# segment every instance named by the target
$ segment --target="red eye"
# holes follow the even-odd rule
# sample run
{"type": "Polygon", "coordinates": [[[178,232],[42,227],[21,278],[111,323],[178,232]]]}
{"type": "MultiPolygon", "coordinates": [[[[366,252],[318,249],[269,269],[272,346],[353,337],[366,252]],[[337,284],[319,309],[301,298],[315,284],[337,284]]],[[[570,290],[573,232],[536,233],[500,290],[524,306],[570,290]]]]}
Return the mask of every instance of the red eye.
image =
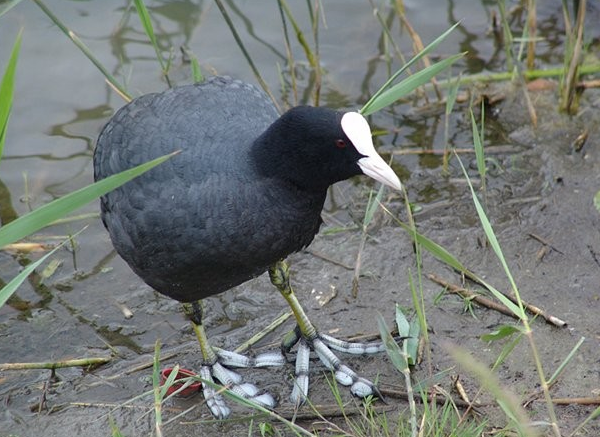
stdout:
{"type": "Polygon", "coordinates": [[[337,139],[335,143],[336,143],[336,147],[342,149],[346,147],[346,142],[342,139],[337,139]]]}

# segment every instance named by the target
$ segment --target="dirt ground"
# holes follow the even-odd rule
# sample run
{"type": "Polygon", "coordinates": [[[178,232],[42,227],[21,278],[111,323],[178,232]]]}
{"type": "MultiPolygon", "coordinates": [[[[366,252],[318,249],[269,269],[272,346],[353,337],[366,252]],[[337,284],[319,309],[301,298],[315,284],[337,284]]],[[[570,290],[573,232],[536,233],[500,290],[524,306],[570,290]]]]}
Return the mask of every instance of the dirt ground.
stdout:
{"type": "MultiPolygon", "coordinates": [[[[582,336],[586,339],[551,390],[554,398],[598,397],[600,389],[600,301],[600,214],[591,201],[600,187],[599,94],[587,91],[579,117],[558,115],[552,91],[531,94],[538,114],[538,128],[532,128],[520,91],[501,89],[507,98],[490,108],[486,133],[490,171],[486,199],[487,211],[523,298],[569,324],[564,328],[553,327],[539,318],[531,323],[546,374],[552,374],[582,336]],[[578,136],[587,132],[587,140],[579,151],[572,145],[578,136]]],[[[47,305],[39,305],[17,317],[14,307],[3,308],[0,329],[3,344],[0,361],[39,361],[36,351],[43,345],[49,360],[85,356],[112,356],[111,363],[90,371],[73,368],[59,370],[51,381],[48,371],[0,371],[0,436],[46,436],[85,435],[89,437],[109,435],[108,416],[112,417],[125,436],[148,435],[153,426],[152,399],[149,395],[124,406],[118,405],[151,389],[151,369],[136,367],[151,362],[155,339],[161,338],[162,354],[175,353],[163,365],[178,363],[187,368],[198,368],[200,359],[193,335],[176,302],[158,295],[141,282],[111,250],[109,239],[98,220],[91,220],[88,235],[80,238],[80,274],[50,278],[47,297],[26,286],[18,293],[20,300],[34,302],[46,299],[47,305]],[[135,316],[126,320],[121,308],[128,307],[135,316]]],[[[368,191],[364,179],[357,183],[345,183],[335,187],[324,215],[326,225],[307,251],[290,257],[296,291],[317,328],[341,337],[376,332],[379,314],[392,326],[395,305],[413,308],[408,287],[408,273],[416,274],[414,253],[408,236],[383,213],[377,215],[365,246],[358,297],[351,297],[352,274],[361,237],[356,228],[342,232],[325,232],[338,226],[361,222],[368,191]],[[320,297],[335,296],[321,307],[320,297]]],[[[488,246],[455,158],[447,176],[437,167],[411,174],[410,159],[427,159],[398,156],[394,159],[412,200],[420,207],[414,215],[420,232],[451,251],[462,263],[502,291],[510,287],[492,250],[488,246]]],[[[430,360],[412,369],[415,383],[437,372],[450,371],[438,383],[452,393],[451,377],[459,375],[471,397],[480,385],[450,358],[447,348],[456,345],[465,348],[479,361],[491,366],[506,342],[484,343],[479,337],[515,320],[475,304],[472,313],[465,311],[465,303],[455,295],[443,294],[441,286],[423,277],[423,290],[431,341],[430,360]]],[[[208,332],[215,345],[233,349],[288,309],[264,276],[206,301],[208,332]]],[[[193,410],[164,427],[169,436],[206,435],[248,435],[248,420],[214,423],[200,395],[187,399],[174,399],[164,408],[165,421],[189,407],[193,410]]],[[[527,342],[522,341],[496,372],[502,384],[523,399],[539,391],[539,381],[527,342]]],[[[347,363],[365,377],[377,379],[382,387],[403,390],[402,379],[385,354],[366,357],[347,357],[347,363]]],[[[280,398],[279,412],[288,410],[293,364],[278,369],[241,371],[246,378],[280,398]]],[[[566,435],[596,407],[571,404],[555,406],[561,429],[566,435]]],[[[313,361],[310,400],[319,405],[334,404],[320,364],[313,361]]],[[[433,274],[460,286],[462,277],[424,252],[423,274],[433,274]]],[[[289,320],[254,347],[253,352],[276,346],[281,336],[294,325],[289,320]]],[[[526,408],[535,420],[549,420],[541,394],[526,408]]],[[[392,423],[407,408],[404,399],[387,398],[392,423]]],[[[390,193],[384,204],[402,219],[406,219],[401,199],[390,193]]],[[[504,420],[497,407],[482,408],[482,415],[500,427],[504,420]]],[[[10,256],[0,252],[0,267],[7,272],[18,269],[10,256]]],[[[461,155],[472,177],[477,178],[473,155],[461,155]]],[[[583,435],[600,435],[600,425],[594,420],[583,435]]],[[[250,411],[236,405],[234,417],[245,418],[250,411]]],[[[465,111],[457,109],[464,130],[470,123],[465,111]]],[[[66,250],[60,256],[68,262],[71,256],[66,250]]],[[[343,398],[351,400],[347,390],[342,389],[343,398]]],[[[466,287],[479,289],[468,281],[466,287]]]]}

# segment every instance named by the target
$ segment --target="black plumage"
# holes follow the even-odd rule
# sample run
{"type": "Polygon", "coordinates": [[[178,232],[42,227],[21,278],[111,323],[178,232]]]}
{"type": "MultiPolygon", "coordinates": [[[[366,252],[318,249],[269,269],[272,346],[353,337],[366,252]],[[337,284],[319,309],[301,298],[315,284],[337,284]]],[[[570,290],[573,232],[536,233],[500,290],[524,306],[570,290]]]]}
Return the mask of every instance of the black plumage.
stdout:
{"type": "Polygon", "coordinates": [[[159,292],[180,301],[189,302],[222,292],[264,272],[275,262],[308,245],[318,230],[321,222],[320,215],[328,186],[335,182],[361,173],[356,161],[360,156],[353,147],[339,148],[334,142],[339,139],[350,142],[339,125],[341,114],[324,108],[296,107],[280,118],[271,102],[254,87],[235,80],[217,77],[205,83],[178,87],[159,94],[144,95],[119,110],[100,134],[94,158],[95,179],[101,179],[175,150],[182,152],[165,163],[103,197],[101,203],[103,221],[119,254],[142,279],[159,292]]]}
{"type": "MultiPolygon", "coordinates": [[[[329,185],[362,173],[396,189],[401,189],[399,179],[374,149],[368,124],[360,114],[306,106],[295,107],[280,116],[269,99],[255,87],[229,78],[215,77],[203,83],[183,86],[137,98],[119,110],[106,125],[99,136],[94,156],[95,180],[101,179],[177,150],[182,152],[101,198],[102,219],[119,254],[144,281],[159,292],[182,302],[199,340],[203,363],[200,374],[209,381],[213,376],[238,394],[272,409],[275,399],[244,382],[224,365],[237,367],[283,365],[286,359],[280,354],[264,354],[253,359],[213,349],[210,345],[202,321],[202,307],[197,301],[240,284],[268,270],[273,283],[292,308],[298,325],[283,343],[284,351],[299,343],[296,371],[298,379],[291,396],[294,403],[302,402],[307,397],[309,349],[313,348],[327,367],[336,370],[336,379],[361,397],[378,393],[376,387],[341,363],[329,348],[352,353],[369,353],[383,350],[381,345],[348,344],[318,333],[300,306],[289,283],[289,271],[283,260],[286,256],[307,246],[322,225],[320,215],[329,185]]],[[[212,414],[220,418],[228,417],[230,410],[210,384],[202,387],[212,414]]]]}

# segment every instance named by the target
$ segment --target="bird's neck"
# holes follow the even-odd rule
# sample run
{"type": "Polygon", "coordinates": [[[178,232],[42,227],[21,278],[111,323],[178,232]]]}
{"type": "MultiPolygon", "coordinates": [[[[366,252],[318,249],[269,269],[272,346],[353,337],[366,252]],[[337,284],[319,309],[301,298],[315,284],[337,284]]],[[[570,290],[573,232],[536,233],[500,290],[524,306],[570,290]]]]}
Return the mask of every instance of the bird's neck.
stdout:
{"type": "Polygon", "coordinates": [[[313,166],[300,144],[291,143],[292,139],[280,118],[272,124],[264,133],[255,140],[251,148],[250,157],[257,172],[263,177],[277,179],[287,184],[294,185],[297,189],[317,198],[324,198],[328,188],[331,183],[317,171],[310,171],[313,166]]]}

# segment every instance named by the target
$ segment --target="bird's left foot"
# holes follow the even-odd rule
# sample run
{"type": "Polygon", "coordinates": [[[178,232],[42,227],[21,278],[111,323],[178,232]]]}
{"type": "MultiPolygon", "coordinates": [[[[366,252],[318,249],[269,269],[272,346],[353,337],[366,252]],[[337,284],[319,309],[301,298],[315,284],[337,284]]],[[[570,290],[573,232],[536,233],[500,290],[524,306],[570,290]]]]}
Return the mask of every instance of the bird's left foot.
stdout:
{"type": "Polygon", "coordinates": [[[259,390],[255,385],[243,381],[242,376],[228,367],[247,368],[259,368],[273,366],[282,366],[285,362],[285,358],[279,353],[265,353],[252,358],[230,351],[214,348],[216,358],[212,364],[207,363],[203,364],[200,370],[200,375],[205,382],[202,389],[207,404],[213,415],[219,419],[227,418],[230,414],[230,410],[217,388],[214,379],[218,380],[220,384],[235,394],[264,408],[271,409],[275,407],[276,401],[269,393],[259,390]]]}
{"type": "Polygon", "coordinates": [[[366,355],[378,353],[384,351],[385,347],[382,342],[362,343],[347,342],[316,331],[310,336],[301,334],[301,330],[298,326],[285,337],[282,343],[282,349],[285,354],[297,343],[298,347],[295,368],[295,382],[290,399],[294,404],[299,405],[305,401],[308,396],[310,356],[311,349],[315,352],[323,364],[334,373],[336,381],[344,386],[349,386],[352,394],[362,398],[373,395],[383,399],[382,395],[374,383],[360,376],[340,360],[332,350],[358,355],[366,355]]]}
{"type": "Polygon", "coordinates": [[[256,368],[274,366],[281,366],[285,364],[285,357],[280,353],[265,353],[252,358],[237,353],[211,347],[202,322],[202,309],[201,302],[183,303],[183,310],[189,318],[199,343],[203,360],[200,375],[205,382],[201,387],[208,406],[214,416],[219,419],[227,418],[231,412],[214,381],[219,381],[222,386],[239,396],[265,408],[272,409],[276,404],[275,399],[268,393],[260,391],[254,384],[243,382],[242,376],[227,367],[248,368],[256,368]]]}

